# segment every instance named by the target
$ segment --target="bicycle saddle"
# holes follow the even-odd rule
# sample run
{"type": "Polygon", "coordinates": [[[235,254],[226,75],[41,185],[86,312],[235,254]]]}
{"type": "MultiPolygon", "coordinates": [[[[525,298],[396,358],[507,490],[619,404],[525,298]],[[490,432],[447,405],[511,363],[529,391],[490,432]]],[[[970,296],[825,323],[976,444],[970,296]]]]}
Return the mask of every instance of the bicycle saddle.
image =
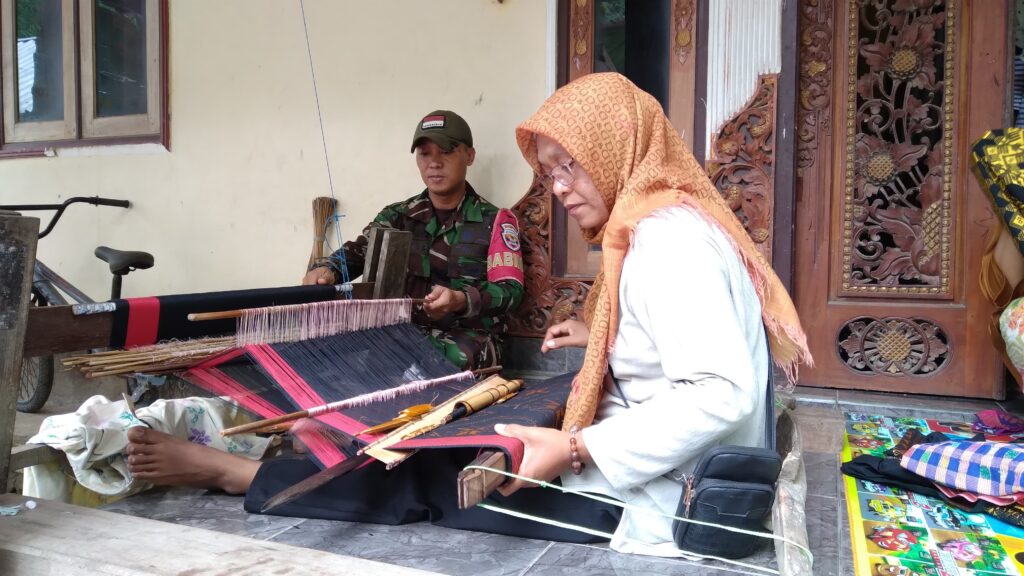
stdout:
{"type": "Polygon", "coordinates": [[[118,250],[104,246],[100,246],[95,249],[94,253],[96,257],[108,263],[112,273],[118,275],[124,275],[136,269],[148,269],[154,265],[154,257],[150,254],[146,252],[136,251],[124,251],[118,250]]]}

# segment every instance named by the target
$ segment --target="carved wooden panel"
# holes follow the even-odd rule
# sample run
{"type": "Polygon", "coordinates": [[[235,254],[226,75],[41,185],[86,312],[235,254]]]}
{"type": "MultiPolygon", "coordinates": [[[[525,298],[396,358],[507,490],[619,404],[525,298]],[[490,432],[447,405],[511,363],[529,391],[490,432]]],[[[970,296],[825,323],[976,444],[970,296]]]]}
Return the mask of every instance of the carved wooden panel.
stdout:
{"type": "Polygon", "coordinates": [[[525,277],[525,291],[524,300],[510,322],[510,333],[519,336],[542,336],[549,326],[580,314],[591,283],[580,280],[554,277],[552,270],[551,223],[553,200],[543,185],[535,181],[525,196],[513,206],[512,210],[519,220],[525,277]]]}
{"type": "Polygon", "coordinates": [[[680,64],[685,64],[689,56],[693,52],[694,30],[696,15],[696,0],[675,0],[673,7],[673,47],[677,58],[680,64]]]}
{"type": "Polygon", "coordinates": [[[836,339],[838,353],[848,368],[854,372],[862,375],[907,376],[919,376],[932,374],[945,366],[949,356],[949,338],[939,326],[927,320],[918,318],[909,319],[893,317],[880,319],[869,317],[860,317],[850,321],[842,327],[836,339]]]}
{"type": "Polygon", "coordinates": [[[957,2],[953,0],[797,0],[800,14],[797,182],[793,296],[817,364],[800,371],[803,385],[1001,399],[1005,395],[1002,366],[987,329],[992,308],[976,287],[986,240],[998,224],[987,198],[969,171],[970,143],[981,134],[1002,122],[1007,72],[1007,2],[957,2]]]}
{"type": "Polygon", "coordinates": [[[592,0],[570,0],[570,32],[569,77],[570,81],[587,74],[593,71],[594,14],[594,4],[592,0]]]}
{"type": "Polygon", "coordinates": [[[800,3],[799,88],[799,104],[797,114],[797,157],[798,177],[803,176],[805,169],[814,165],[820,137],[828,137],[831,133],[831,106],[833,11],[832,0],[806,0],[800,3]]]}
{"type": "Polygon", "coordinates": [[[713,158],[707,163],[711,180],[741,221],[763,255],[771,262],[775,171],[774,166],[777,75],[764,75],[759,78],[756,92],[744,109],[723,126],[713,141],[712,148],[713,158]]]}
{"type": "Polygon", "coordinates": [[[956,51],[957,1],[937,0],[918,2],[897,0],[893,2],[849,3],[848,47],[847,78],[847,120],[846,151],[848,158],[845,177],[842,292],[870,297],[903,295],[950,297],[950,238],[953,233],[951,213],[954,106],[957,84],[953,68],[956,51]]]}

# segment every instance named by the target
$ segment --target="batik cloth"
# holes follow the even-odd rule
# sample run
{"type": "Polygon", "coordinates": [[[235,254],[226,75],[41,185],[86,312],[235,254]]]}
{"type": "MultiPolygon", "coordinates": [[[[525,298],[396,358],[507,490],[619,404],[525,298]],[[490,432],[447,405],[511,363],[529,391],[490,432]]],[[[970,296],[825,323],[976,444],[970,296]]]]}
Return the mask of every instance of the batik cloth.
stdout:
{"type": "Polygon", "coordinates": [[[976,414],[977,421],[973,425],[973,430],[990,435],[1013,435],[1024,434],[1024,420],[1002,410],[993,409],[980,412],[976,414]]]}
{"type": "Polygon", "coordinates": [[[235,405],[217,398],[191,398],[157,401],[132,413],[122,401],[111,402],[103,396],[96,395],[86,400],[76,412],[48,417],[43,422],[38,433],[28,440],[27,444],[44,444],[64,452],[74,478],[67,478],[59,466],[36,466],[24,469],[24,496],[60,500],[82,505],[97,505],[152,487],[150,483],[135,479],[128,470],[125,453],[128,429],[137,426],[147,426],[170,435],[251,459],[259,459],[267,449],[271,439],[248,434],[225,437],[220,436],[220,430],[251,421],[250,417],[235,405]]]}
{"type": "Polygon", "coordinates": [[[598,229],[582,230],[587,243],[602,245],[602,265],[584,306],[590,333],[583,366],[569,399],[563,428],[584,427],[592,422],[602,397],[609,350],[615,342],[619,316],[619,283],[625,256],[630,247],[634,229],[641,220],[664,207],[685,206],[726,234],[746,268],[762,304],[762,317],[768,329],[771,349],[776,361],[794,380],[798,364],[812,362],[794,305],[779,279],[666,117],[659,103],[623,76],[615,73],[598,73],[585,76],[557,90],[534,115],[517,128],[517,141],[525,159],[538,174],[544,173],[537,156],[536,134],[544,135],[561,144],[590,177],[611,213],[606,224],[598,229]]]}
{"type": "Polygon", "coordinates": [[[1024,129],[1015,128],[988,131],[974,145],[972,151],[972,162],[974,170],[982,186],[990,195],[994,204],[995,212],[1000,215],[1018,244],[1018,248],[1024,253],[1024,171],[1020,168],[1024,160],[1024,129]]]}
{"type": "Polygon", "coordinates": [[[1024,491],[1024,445],[1013,443],[951,441],[935,444],[922,444],[909,448],[899,463],[904,469],[944,486],[983,495],[996,496],[1011,496],[1024,491]]]}

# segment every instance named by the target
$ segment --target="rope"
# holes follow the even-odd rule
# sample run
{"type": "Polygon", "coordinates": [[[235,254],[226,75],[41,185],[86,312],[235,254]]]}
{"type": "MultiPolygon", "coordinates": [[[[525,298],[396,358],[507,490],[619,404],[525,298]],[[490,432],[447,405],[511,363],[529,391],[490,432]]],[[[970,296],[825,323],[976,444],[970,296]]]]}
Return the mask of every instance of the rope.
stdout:
{"type": "MultiPolygon", "coordinates": [[[[309,64],[321,137],[323,151],[327,172],[331,197],[335,202],[335,206],[339,205],[336,200],[330,161],[328,153],[315,73],[309,38],[308,25],[304,8],[304,0],[299,0],[309,64]]],[[[337,236],[338,250],[330,257],[337,260],[337,266],[341,273],[341,284],[348,284],[350,280],[342,241],[340,220],[342,216],[335,212],[331,219],[337,236]]],[[[351,292],[344,292],[345,299],[351,300],[353,296],[351,292]]],[[[326,237],[328,224],[326,224],[322,235],[326,237]]]]}
{"type": "MultiPolygon", "coordinates": [[[[644,514],[662,517],[754,536],[778,541],[793,546],[803,552],[813,567],[813,554],[807,547],[785,537],[671,515],[656,510],[652,510],[596,494],[575,490],[502,470],[480,465],[471,464],[465,468],[486,471],[536,484],[543,488],[550,488],[644,514]]],[[[507,509],[482,502],[477,505],[485,509],[554,526],[612,539],[613,535],[585,527],[507,509]]],[[[745,574],[754,574],[763,573],[777,575],[781,574],[779,571],[734,560],[719,557],[688,552],[684,550],[686,557],[717,561],[756,571],[745,574]]],[[[629,538],[624,538],[629,542],[643,547],[654,548],[653,544],[629,538]]]]}

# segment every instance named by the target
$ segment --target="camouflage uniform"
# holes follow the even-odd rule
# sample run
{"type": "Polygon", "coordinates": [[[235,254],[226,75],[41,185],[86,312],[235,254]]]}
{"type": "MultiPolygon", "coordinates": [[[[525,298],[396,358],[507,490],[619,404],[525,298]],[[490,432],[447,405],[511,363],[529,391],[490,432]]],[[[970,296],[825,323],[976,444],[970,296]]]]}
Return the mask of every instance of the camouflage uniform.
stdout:
{"type": "MultiPolygon", "coordinates": [[[[444,223],[439,221],[426,190],[414,197],[385,207],[365,229],[358,239],[344,244],[343,248],[350,276],[354,278],[362,273],[365,263],[368,233],[371,227],[393,228],[413,232],[408,265],[406,297],[421,298],[429,294],[434,284],[465,292],[467,298],[467,310],[461,314],[449,314],[436,320],[430,319],[424,311],[416,309],[412,322],[423,328],[436,347],[455,365],[468,369],[497,364],[501,337],[507,330],[505,316],[517,308],[523,297],[523,285],[513,280],[489,282],[487,278],[487,260],[493,224],[499,209],[479,196],[467,182],[465,197],[444,223]]],[[[336,253],[325,263],[341,278],[336,253]]]]}

